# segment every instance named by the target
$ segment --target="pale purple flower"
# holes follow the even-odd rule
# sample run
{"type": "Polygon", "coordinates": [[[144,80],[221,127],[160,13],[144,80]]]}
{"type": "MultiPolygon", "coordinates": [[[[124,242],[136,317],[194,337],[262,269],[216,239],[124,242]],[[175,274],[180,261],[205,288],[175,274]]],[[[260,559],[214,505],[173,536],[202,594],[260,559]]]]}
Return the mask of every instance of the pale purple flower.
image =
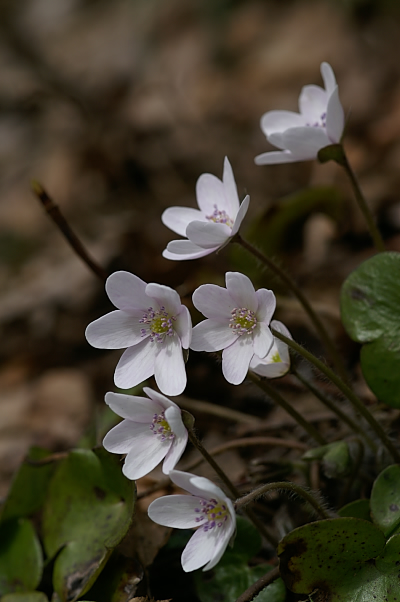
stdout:
{"type": "MultiPolygon", "coordinates": [[[[290,368],[290,358],[288,346],[281,340],[274,336],[274,342],[268,354],[263,358],[254,355],[250,363],[249,369],[259,375],[268,378],[277,378],[286,374],[290,368]]],[[[279,332],[292,340],[291,334],[283,323],[274,319],[271,323],[271,328],[279,332]]]]}
{"type": "Polygon", "coordinates": [[[138,479],[149,473],[164,459],[162,471],[165,475],[175,468],[187,444],[188,434],[182,421],[180,408],[173,402],[161,394],[149,388],[142,389],[149,398],[114,393],[110,392],[106,394],[105,401],[113,411],[124,419],[107,433],[103,441],[104,448],[112,453],[127,454],[122,470],[126,477],[132,480],[138,479]]]}
{"type": "Polygon", "coordinates": [[[163,224],[181,236],[185,237],[189,240],[175,240],[169,243],[163,253],[164,258],[175,260],[182,260],[195,259],[209,254],[225,245],[238,231],[248,209],[250,199],[247,195],[240,206],[236,185],[231,166],[227,158],[225,158],[223,176],[222,181],[212,174],[202,174],[197,181],[196,188],[197,201],[199,209],[180,207],[171,207],[165,210],[162,216],[163,224]]]}
{"type": "Polygon", "coordinates": [[[266,152],[256,157],[255,162],[260,165],[267,164],[275,164],[316,159],[319,150],[329,145],[340,142],[344,128],[344,112],[340,102],[338,88],[333,70],[328,63],[324,62],[321,65],[321,73],[324,81],[325,89],[315,85],[304,86],[299,97],[299,113],[282,110],[275,110],[265,113],[261,119],[261,127],[269,142],[280,149],[279,151],[266,152]]]}
{"type": "Polygon", "coordinates": [[[236,530],[236,517],[234,508],[230,499],[224,494],[222,490],[206,478],[183,472],[174,470],[169,475],[172,481],[179,487],[189,492],[192,496],[182,495],[172,495],[159,498],[152,502],[148,509],[149,516],[154,522],[169,527],[185,529],[198,527],[196,531],[184,549],[181,559],[183,570],[189,572],[204,566],[203,571],[211,569],[219,562],[236,530]]]}
{"type": "Polygon", "coordinates": [[[256,291],[248,277],[238,272],[227,272],[226,277],[226,289],[212,284],[205,284],[196,289],[193,295],[193,302],[196,308],[204,314],[208,319],[198,324],[193,330],[191,349],[198,351],[204,351],[213,352],[223,350],[222,357],[222,371],[227,381],[233,384],[240,384],[246,376],[251,360],[255,354],[262,359],[267,355],[273,343],[273,336],[269,327],[270,321],[276,306],[275,294],[269,289],[260,289],[256,291]]]}
{"type": "Polygon", "coordinates": [[[154,283],[147,284],[135,275],[123,270],[112,274],[106,281],[106,291],[111,301],[118,309],[92,322],[86,329],[86,337],[89,343],[96,348],[111,349],[127,348],[121,357],[116,368],[114,379],[117,386],[124,389],[134,387],[153,375],[160,390],[167,395],[177,395],[182,393],[186,385],[186,375],[182,349],[189,349],[192,327],[189,311],[181,302],[178,294],[172,289],[166,286],[154,283]]]}

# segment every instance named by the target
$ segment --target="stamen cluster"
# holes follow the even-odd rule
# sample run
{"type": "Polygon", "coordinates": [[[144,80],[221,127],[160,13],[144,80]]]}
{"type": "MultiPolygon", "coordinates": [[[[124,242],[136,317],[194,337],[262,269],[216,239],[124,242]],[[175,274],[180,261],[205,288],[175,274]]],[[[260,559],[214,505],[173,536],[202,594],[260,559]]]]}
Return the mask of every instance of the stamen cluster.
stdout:
{"type": "Polygon", "coordinates": [[[165,418],[165,413],[164,411],[159,414],[154,414],[152,422],[150,428],[153,432],[153,434],[159,437],[161,441],[165,441],[167,439],[172,440],[175,438],[175,434],[172,431],[170,426],[168,422],[165,418]]]}
{"type": "Polygon", "coordinates": [[[233,223],[234,223],[230,217],[226,212],[225,210],[218,210],[218,208],[216,204],[214,204],[214,212],[210,215],[206,215],[206,219],[215,223],[220,223],[225,224],[231,228],[233,227],[233,223]]]}
{"type": "Polygon", "coordinates": [[[320,119],[320,120],[313,123],[306,123],[306,126],[311,127],[319,127],[326,128],[326,119],[327,113],[325,112],[321,114],[320,119]]]}
{"type": "Polygon", "coordinates": [[[229,326],[236,334],[240,336],[244,334],[251,334],[254,330],[257,324],[257,318],[255,312],[246,308],[234,308],[231,312],[231,318],[229,322],[229,326]]]}
{"type": "Polygon", "coordinates": [[[144,337],[148,335],[150,330],[150,341],[153,342],[155,341],[160,343],[164,342],[165,336],[174,336],[173,322],[177,319],[175,316],[171,316],[165,311],[165,307],[161,306],[159,310],[155,310],[150,306],[139,321],[141,323],[148,325],[148,328],[141,328],[141,336],[144,337]]]}
{"type": "Polygon", "coordinates": [[[202,527],[203,531],[207,532],[215,527],[221,527],[228,518],[228,510],[225,504],[213,498],[209,500],[199,499],[200,508],[195,508],[195,513],[201,513],[201,515],[195,518],[196,522],[201,522],[207,519],[207,523],[203,524],[202,527]]]}

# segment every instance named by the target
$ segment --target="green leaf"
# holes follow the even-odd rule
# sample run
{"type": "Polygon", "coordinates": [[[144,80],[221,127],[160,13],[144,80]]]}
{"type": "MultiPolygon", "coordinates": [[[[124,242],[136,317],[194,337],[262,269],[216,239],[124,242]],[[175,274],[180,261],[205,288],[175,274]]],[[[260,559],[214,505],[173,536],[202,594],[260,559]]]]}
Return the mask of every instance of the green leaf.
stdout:
{"type": "Polygon", "coordinates": [[[114,547],[118,544],[129,528],[134,508],[135,496],[134,484],[123,476],[118,457],[110,454],[103,449],[92,450],[72,450],[69,456],[59,466],[50,485],[43,515],[43,536],[46,553],[50,559],[58,553],[54,563],[53,583],[55,591],[63,602],[72,602],[85,593],[89,589],[104,566],[114,547]]]}
{"type": "Polygon", "coordinates": [[[361,264],[347,279],[343,285],[341,293],[341,313],[344,326],[347,332],[352,339],[364,345],[361,351],[361,365],[364,376],[371,389],[379,399],[394,407],[400,407],[400,372],[398,368],[400,360],[400,253],[392,252],[378,254],[361,264]]]}
{"type": "Polygon", "coordinates": [[[379,529],[369,522],[354,518],[339,518],[315,522],[296,529],[289,534],[280,542],[278,549],[281,576],[290,590],[299,594],[310,594],[315,590],[322,590],[330,602],[366,602],[373,599],[368,592],[377,588],[371,582],[377,578],[380,592],[386,587],[386,575],[382,582],[381,576],[370,561],[382,553],[385,545],[385,537],[379,529]]]}
{"type": "Polygon", "coordinates": [[[338,513],[340,517],[350,517],[362,519],[367,521],[372,522],[370,508],[370,501],[367,499],[359,499],[361,500],[356,500],[346,505],[340,509],[338,513]]]}
{"type": "Polygon", "coordinates": [[[34,590],[38,585],[41,578],[43,566],[42,551],[34,529],[30,521],[26,519],[14,519],[0,524],[0,596],[14,592],[23,592],[27,590],[34,590]]]}
{"type": "Polygon", "coordinates": [[[397,576],[399,572],[400,560],[400,534],[395,534],[388,540],[386,545],[382,553],[376,560],[376,566],[379,571],[383,573],[396,573],[397,576]]]}
{"type": "Polygon", "coordinates": [[[339,478],[348,475],[352,467],[352,461],[349,449],[348,443],[343,441],[338,441],[320,447],[309,450],[302,456],[302,459],[307,461],[322,460],[324,472],[328,478],[339,478]]]}
{"type": "Polygon", "coordinates": [[[26,593],[19,593],[7,594],[1,598],[1,602],[48,602],[48,598],[44,593],[40,592],[28,592],[26,593]]]}
{"type": "Polygon", "coordinates": [[[400,465],[392,465],[383,470],[375,481],[371,493],[371,511],[373,522],[382,530],[386,537],[397,529],[400,525],[400,465]]]}
{"type": "Polygon", "coordinates": [[[11,518],[26,517],[30,516],[39,510],[43,505],[47,492],[48,485],[56,466],[54,463],[38,465],[28,463],[43,460],[51,454],[47,451],[36,447],[30,449],[27,459],[23,462],[15,476],[6,500],[0,511],[0,520],[4,521],[11,518]]]}

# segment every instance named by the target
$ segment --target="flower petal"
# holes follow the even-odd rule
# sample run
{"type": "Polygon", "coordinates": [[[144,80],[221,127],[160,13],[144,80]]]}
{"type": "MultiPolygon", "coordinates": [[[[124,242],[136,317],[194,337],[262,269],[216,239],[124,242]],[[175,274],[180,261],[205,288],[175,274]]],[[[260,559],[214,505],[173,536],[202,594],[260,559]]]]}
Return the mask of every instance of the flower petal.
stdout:
{"type": "Polygon", "coordinates": [[[145,293],[146,283],[134,274],[124,271],[117,271],[108,278],[105,286],[107,294],[113,304],[119,309],[128,311],[137,310],[141,312],[147,308],[147,301],[145,293]]]}
{"type": "Polygon", "coordinates": [[[152,343],[148,338],[137,345],[128,348],[121,357],[117,365],[114,376],[114,382],[119,388],[126,389],[136,386],[154,374],[154,368],[157,343],[152,343]]]}
{"type": "Polygon", "coordinates": [[[256,295],[258,302],[257,319],[260,321],[269,323],[275,311],[276,307],[276,298],[272,290],[262,288],[256,291],[256,295]]]}
{"type": "Polygon", "coordinates": [[[287,163],[297,162],[303,160],[302,158],[292,154],[290,151],[284,150],[286,151],[274,151],[263,153],[255,157],[254,161],[258,165],[267,165],[287,163]]]}
{"type": "Polygon", "coordinates": [[[273,356],[277,357],[279,355],[275,348],[273,348],[270,353],[267,357],[262,359],[255,355],[253,357],[249,369],[260,376],[271,379],[274,378],[278,378],[286,374],[290,367],[290,362],[280,361],[268,361],[268,358],[273,356]],[[273,354],[274,349],[275,349],[275,353],[273,354]]]}
{"type": "Polygon", "coordinates": [[[232,220],[234,220],[238,212],[239,208],[239,200],[236,183],[234,177],[232,168],[230,162],[226,156],[224,160],[223,179],[223,184],[225,193],[226,205],[225,211],[229,215],[232,220]]]}
{"type": "Polygon", "coordinates": [[[154,414],[160,414],[165,408],[165,406],[155,400],[142,397],[116,393],[112,392],[108,392],[105,397],[105,401],[112,411],[123,418],[139,423],[151,424],[154,414]]]}
{"type": "Polygon", "coordinates": [[[290,111],[280,110],[273,110],[264,114],[261,118],[260,126],[266,136],[267,136],[275,132],[282,132],[289,128],[298,127],[305,125],[304,118],[298,113],[290,111]]]}
{"type": "Polygon", "coordinates": [[[200,210],[192,208],[182,207],[170,207],[163,212],[161,219],[164,225],[176,233],[186,238],[186,228],[191,221],[196,221],[207,220],[200,210]]]}
{"type": "Polygon", "coordinates": [[[326,112],[329,96],[325,90],[318,86],[314,85],[308,85],[303,87],[299,99],[299,106],[300,112],[304,117],[305,125],[312,126],[316,123],[320,123],[322,115],[326,112]]]}
{"type": "Polygon", "coordinates": [[[221,500],[228,501],[228,499],[222,490],[208,479],[182,471],[174,470],[169,475],[172,481],[179,487],[187,491],[193,495],[203,499],[216,498],[221,500]]]}
{"type": "MultiPolygon", "coordinates": [[[[201,526],[193,535],[184,549],[181,558],[182,567],[185,572],[191,572],[205,565],[213,559],[215,546],[221,529],[212,529],[205,532],[201,526]]],[[[229,540],[227,540],[225,545],[227,545],[229,540]]]]}
{"type": "Polygon", "coordinates": [[[146,426],[146,424],[136,423],[130,420],[124,420],[109,431],[104,438],[103,445],[107,451],[114,453],[121,454],[128,453],[132,448],[136,446],[136,441],[139,436],[145,432],[146,434],[150,433],[151,436],[156,438],[150,430],[151,418],[146,426]]]}
{"type": "Polygon", "coordinates": [[[213,284],[205,284],[197,288],[193,293],[192,300],[195,307],[208,318],[226,320],[230,320],[232,311],[235,307],[235,303],[231,298],[227,289],[213,284]]]}
{"type": "Polygon", "coordinates": [[[253,352],[263,359],[267,355],[271,348],[273,344],[274,338],[267,324],[263,322],[259,322],[254,330],[253,335],[253,352]]]}
{"type": "Polygon", "coordinates": [[[267,139],[270,144],[282,150],[286,149],[285,148],[285,145],[283,137],[283,132],[273,132],[267,136],[267,139]]]}
{"type": "Polygon", "coordinates": [[[162,254],[164,258],[171,260],[180,261],[185,260],[196,259],[207,255],[218,249],[218,247],[213,248],[209,249],[204,249],[195,244],[188,240],[176,240],[170,242],[165,249],[162,254]]]}
{"type": "Polygon", "coordinates": [[[189,224],[187,228],[187,236],[189,240],[200,247],[208,249],[212,248],[213,249],[223,245],[231,235],[231,229],[228,225],[220,223],[194,221],[189,224]]]}
{"type": "Polygon", "coordinates": [[[222,372],[227,381],[236,385],[241,384],[246,377],[251,359],[254,353],[253,348],[253,339],[251,335],[241,335],[235,343],[223,350],[222,357],[222,372]]]}
{"type": "Polygon", "coordinates": [[[226,272],[226,286],[230,296],[238,308],[245,308],[256,312],[258,307],[258,302],[253,284],[247,276],[238,272],[226,272]]]}
{"type": "Polygon", "coordinates": [[[198,179],[196,185],[196,194],[198,205],[200,209],[206,217],[212,215],[215,209],[215,204],[219,211],[227,210],[225,194],[225,190],[222,181],[215,176],[207,173],[201,175],[198,179]]]}
{"type": "Polygon", "coordinates": [[[231,231],[231,237],[232,237],[238,232],[242,222],[248,210],[250,200],[250,196],[246,194],[246,196],[241,204],[231,231]]]}
{"type": "Polygon", "coordinates": [[[329,96],[331,95],[336,86],[336,79],[332,68],[328,62],[322,62],[320,68],[321,74],[324,82],[325,88],[329,96]]]}
{"type": "Polygon", "coordinates": [[[202,351],[213,352],[218,351],[234,343],[238,336],[234,332],[229,326],[228,320],[224,323],[211,319],[207,319],[194,327],[192,336],[191,349],[195,351],[202,351]]]}
{"type": "Polygon", "coordinates": [[[149,283],[146,287],[146,295],[152,299],[156,300],[160,307],[164,307],[166,311],[170,316],[174,316],[178,315],[181,309],[181,302],[180,297],[177,292],[173,289],[167,286],[156,283],[149,283]]]}
{"type": "Polygon", "coordinates": [[[176,333],[172,336],[167,336],[163,343],[159,344],[160,348],[155,359],[155,369],[154,373],[157,385],[162,392],[167,395],[178,395],[182,393],[186,386],[187,379],[180,340],[176,333]]]}
{"type": "Polygon", "coordinates": [[[169,495],[158,498],[149,505],[148,514],[151,520],[161,525],[170,527],[183,529],[197,527],[199,522],[195,519],[199,516],[195,511],[199,506],[199,500],[197,497],[185,495],[169,495]]]}
{"type": "Polygon", "coordinates": [[[136,480],[144,476],[153,470],[163,459],[166,455],[171,445],[171,441],[167,439],[163,441],[148,428],[147,431],[137,436],[135,440],[135,444],[126,457],[122,470],[123,474],[128,478],[132,480],[136,480]]]}
{"type": "Polygon", "coordinates": [[[134,317],[123,311],[116,310],[101,317],[88,325],[85,332],[85,335],[88,341],[93,347],[105,349],[119,349],[133,346],[143,341],[143,337],[141,331],[143,327],[138,318],[134,317]]]}
{"type": "Polygon", "coordinates": [[[290,151],[300,159],[298,160],[307,160],[314,159],[317,155],[318,151],[331,143],[326,133],[325,129],[318,127],[303,127],[299,128],[293,128],[286,131],[283,135],[286,149],[290,151]]]}
{"type": "Polygon", "coordinates": [[[328,137],[332,143],[339,143],[343,133],[345,120],[343,107],[340,102],[338,88],[337,86],[330,96],[327,108],[326,128],[328,137]]]}
{"type": "Polygon", "coordinates": [[[148,387],[143,387],[143,391],[150,399],[159,404],[165,411],[168,407],[172,407],[176,408],[180,410],[179,406],[174,402],[162,394],[148,387]]]}
{"type": "Polygon", "coordinates": [[[218,527],[216,538],[214,545],[214,551],[213,556],[210,561],[202,570],[207,571],[211,569],[219,562],[225,551],[235,531],[236,527],[236,521],[232,518],[228,518],[226,522],[219,529],[218,527]]]}
{"type": "Polygon", "coordinates": [[[178,408],[170,407],[165,412],[165,417],[172,431],[175,435],[170,448],[164,460],[163,467],[162,469],[164,474],[170,473],[175,467],[185,450],[188,438],[188,433],[182,421],[181,412],[178,408]]]}
{"type": "Polygon", "coordinates": [[[189,349],[192,335],[192,323],[190,313],[187,307],[181,304],[181,309],[180,313],[176,316],[176,320],[174,323],[174,328],[181,342],[181,344],[184,349],[189,349]]]}

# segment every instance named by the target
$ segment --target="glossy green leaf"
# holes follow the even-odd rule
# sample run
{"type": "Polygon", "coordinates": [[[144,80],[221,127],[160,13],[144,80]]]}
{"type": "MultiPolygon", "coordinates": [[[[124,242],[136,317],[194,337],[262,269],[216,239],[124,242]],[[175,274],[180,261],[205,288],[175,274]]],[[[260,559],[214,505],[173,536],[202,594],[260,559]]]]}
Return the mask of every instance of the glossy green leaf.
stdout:
{"type": "Polygon", "coordinates": [[[1,602],[48,602],[48,598],[44,593],[40,592],[27,592],[25,593],[15,593],[6,595],[1,598],[1,602]]]}
{"type": "Polygon", "coordinates": [[[400,407],[400,372],[397,368],[400,364],[400,253],[393,252],[379,253],[361,264],[347,279],[343,285],[341,293],[341,313],[344,326],[350,337],[357,342],[364,344],[361,353],[361,367],[366,380],[371,389],[379,399],[394,407],[400,407]]]}
{"type": "Polygon", "coordinates": [[[72,450],[67,458],[59,466],[50,485],[43,515],[43,534],[45,550],[50,560],[58,553],[54,563],[53,583],[55,591],[63,602],[73,602],[88,590],[104,566],[113,549],[127,532],[131,521],[135,498],[134,484],[123,476],[118,457],[110,454],[103,449],[94,450],[72,450]]]}
{"type": "Polygon", "coordinates": [[[14,519],[0,524],[0,596],[14,592],[23,592],[27,590],[34,590],[38,585],[41,578],[43,566],[42,551],[34,529],[31,522],[26,519],[14,519]]]}
{"type": "Polygon", "coordinates": [[[5,502],[0,511],[0,520],[4,521],[11,518],[26,517],[30,516],[39,510],[42,506],[46,497],[47,489],[49,483],[56,466],[55,463],[35,465],[34,462],[41,461],[50,455],[48,451],[35,447],[30,449],[27,459],[23,462],[14,478],[9,492],[5,502]]]}
{"type": "Polygon", "coordinates": [[[338,513],[340,517],[348,517],[359,518],[367,521],[372,522],[370,508],[370,501],[367,499],[354,500],[356,501],[351,502],[340,509],[338,513]]]}
{"type": "Polygon", "coordinates": [[[382,553],[376,560],[376,566],[379,571],[383,573],[395,573],[398,575],[400,571],[400,534],[395,534],[388,540],[384,549],[382,553]]]}
{"type": "Polygon", "coordinates": [[[371,493],[371,512],[374,523],[382,530],[386,537],[400,527],[400,465],[392,465],[383,470],[375,481],[371,493]]]}

